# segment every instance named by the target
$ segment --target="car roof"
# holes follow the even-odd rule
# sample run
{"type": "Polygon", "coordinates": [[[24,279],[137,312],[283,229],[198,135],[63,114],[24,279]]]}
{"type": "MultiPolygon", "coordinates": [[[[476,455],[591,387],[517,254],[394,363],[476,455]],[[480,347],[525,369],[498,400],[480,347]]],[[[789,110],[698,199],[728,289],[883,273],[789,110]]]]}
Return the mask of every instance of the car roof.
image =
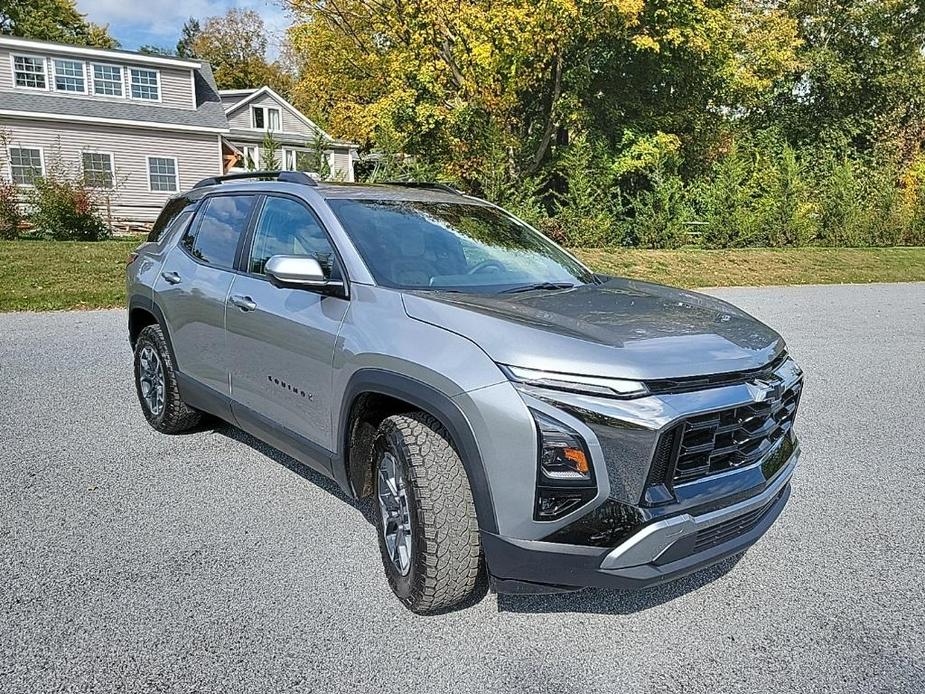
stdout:
{"type": "Polygon", "coordinates": [[[406,201],[437,202],[489,206],[489,202],[465,195],[448,184],[417,182],[356,183],[317,181],[302,173],[294,172],[254,172],[204,179],[186,194],[192,198],[223,192],[241,192],[245,191],[260,192],[283,191],[297,194],[310,190],[326,200],[345,199],[379,201],[406,201]]]}
{"type": "Polygon", "coordinates": [[[413,201],[425,201],[476,204],[488,204],[481,200],[467,196],[447,186],[435,185],[423,185],[411,184],[405,185],[386,183],[348,183],[320,182],[313,190],[326,199],[335,199],[413,201]]]}

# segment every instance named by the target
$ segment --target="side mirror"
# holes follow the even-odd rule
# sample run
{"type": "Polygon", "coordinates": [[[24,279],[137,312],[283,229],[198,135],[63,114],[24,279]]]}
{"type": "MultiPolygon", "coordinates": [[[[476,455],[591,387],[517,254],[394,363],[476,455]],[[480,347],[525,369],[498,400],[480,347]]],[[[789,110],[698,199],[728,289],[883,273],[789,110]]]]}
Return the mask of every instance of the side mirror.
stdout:
{"type": "Polygon", "coordinates": [[[265,272],[273,285],[278,287],[314,290],[322,293],[338,295],[346,297],[346,286],[344,282],[325,278],[322,267],[315,258],[304,256],[274,255],[268,259],[265,265],[265,272]]]}

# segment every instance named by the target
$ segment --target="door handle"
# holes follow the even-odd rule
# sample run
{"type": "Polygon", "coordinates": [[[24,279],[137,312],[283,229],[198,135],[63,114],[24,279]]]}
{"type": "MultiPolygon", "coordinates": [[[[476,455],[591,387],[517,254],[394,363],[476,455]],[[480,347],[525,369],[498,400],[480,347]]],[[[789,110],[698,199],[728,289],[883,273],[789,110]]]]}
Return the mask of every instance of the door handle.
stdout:
{"type": "Polygon", "coordinates": [[[181,278],[179,274],[175,272],[162,272],[162,278],[170,284],[175,285],[181,282],[181,278]]]}
{"type": "Polygon", "coordinates": [[[231,295],[231,302],[243,311],[252,311],[257,308],[257,304],[249,296],[235,295],[231,295]]]}

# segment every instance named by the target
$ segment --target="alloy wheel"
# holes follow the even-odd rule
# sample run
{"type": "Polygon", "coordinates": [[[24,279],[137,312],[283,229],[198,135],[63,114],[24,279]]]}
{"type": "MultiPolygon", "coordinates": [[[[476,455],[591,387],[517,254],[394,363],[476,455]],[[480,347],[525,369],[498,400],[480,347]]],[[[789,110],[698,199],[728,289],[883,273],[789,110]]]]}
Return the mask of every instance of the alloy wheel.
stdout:
{"type": "Polygon", "coordinates": [[[382,530],[387,552],[396,570],[403,576],[409,572],[411,563],[412,535],[408,497],[402,466],[390,452],[385,452],[379,462],[377,480],[377,491],[380,510],[382,517],[382,530]]]}
{"type": "Polygon", "coordinates": [[[156,350],[148,344],[142,348],[139,358],[139,373],[138,377],[141,395],[150,413],[155,416],[159,416],[164,407],[165,383],[163,364],[156,350]]]}

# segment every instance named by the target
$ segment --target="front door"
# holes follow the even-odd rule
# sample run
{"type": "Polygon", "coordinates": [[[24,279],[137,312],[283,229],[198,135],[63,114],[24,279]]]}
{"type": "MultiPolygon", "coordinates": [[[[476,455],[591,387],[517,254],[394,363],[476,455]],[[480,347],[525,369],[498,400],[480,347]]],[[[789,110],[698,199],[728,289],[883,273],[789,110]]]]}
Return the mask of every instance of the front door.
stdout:
{"type": "Polygon", "coordinates": [[[204,199],[195,218],[178,245],[171,250],[164,262],[155,286],[158,302],[165,316],[177,363],[176,367],[181,373],[222,394],[228,395],[228,364],[225,336],[225,302],[234,276],[233,269],[238,246],[242,241],[257,199],[256,195],[221,195],[204,199]]]}
{"type": "Polygon", "coordinates": [[[304,255],[316,258],[330,277],[339,278],[342,271],[328,236],[317,217],[302,201],[283,196],[267,196],[259,213],[252,241],[244,252],[245,274],[236,274],[230,290],[226,310],[227,337],[231,368],[232,405],[239,422],[254,413],[328,451],[335,450],[331,412],[332,404],[333,358],[336,338],[349,304],[348,300],[303,289],[278,288],[270,283],[264,273],[265,262],[273,255],[304,255]]]}

